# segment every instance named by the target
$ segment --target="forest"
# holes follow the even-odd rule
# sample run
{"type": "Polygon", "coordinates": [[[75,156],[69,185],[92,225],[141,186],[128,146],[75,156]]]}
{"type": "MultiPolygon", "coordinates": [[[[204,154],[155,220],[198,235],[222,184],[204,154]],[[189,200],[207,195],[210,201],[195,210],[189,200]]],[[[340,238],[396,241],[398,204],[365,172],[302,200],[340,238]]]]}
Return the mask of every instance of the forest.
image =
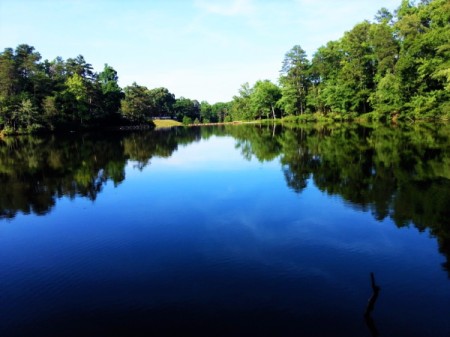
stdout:
{"type": "Polygon", "coordinates": [[[450,116],[450,2],[446,0],[426,0],[416,1],[404,0],[393,14],[383,7],[376,14],[374,20],[358,23],[338,40],[328,42],[317,50],[310,60],[300,45],[296,45],[284,55],[278,83],[260,79],[253,85],[244,83],[230,102],[210,103],[182,97],[178,98],[166,88],[150,88],[136,83],[120,88],[117,71],[106,63],[102,71],[96,72],[82,55],[65,60],[58,56],[52,61],[44,60],[32,45],[22,44],[14,48],[6,48],[0,55],[0,129],[4,133],[29,133],[37,131],[131,125],[152,125],[153,118],[173,118],[188,124],[219,122],[284,119],[289,121],[346,120],[390,121],[405,120],[448,120],[450,116]]]}

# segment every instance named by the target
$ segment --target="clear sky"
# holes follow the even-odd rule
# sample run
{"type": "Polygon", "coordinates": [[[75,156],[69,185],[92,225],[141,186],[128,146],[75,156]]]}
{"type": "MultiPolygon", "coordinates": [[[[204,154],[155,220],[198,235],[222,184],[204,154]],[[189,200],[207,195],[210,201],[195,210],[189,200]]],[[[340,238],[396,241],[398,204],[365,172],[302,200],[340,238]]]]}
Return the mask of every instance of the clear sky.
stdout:
{"type": "Polygon", "coordinates": [[[367,19],[371,21],[379,8],[385,7],[392,11],[400,4],[401,0],[120,0],[0,0],[0,48],[15,47],[23,42],[34,46],[44,59],[52,60],[58,55],[65,59],[82,54],[98,73],[106,62],[118,71],[120,86],[130,85],[134,81],[149,88],[166,87],[178,97],[182,96],[212,103],[231,100],[243,83],[249,82],[252,86],[257,79],[268,79],[277,82],[284,54],[295,45],[300,45],[310,57],[322,44],[339,38],[357,23],[367,19]]]}

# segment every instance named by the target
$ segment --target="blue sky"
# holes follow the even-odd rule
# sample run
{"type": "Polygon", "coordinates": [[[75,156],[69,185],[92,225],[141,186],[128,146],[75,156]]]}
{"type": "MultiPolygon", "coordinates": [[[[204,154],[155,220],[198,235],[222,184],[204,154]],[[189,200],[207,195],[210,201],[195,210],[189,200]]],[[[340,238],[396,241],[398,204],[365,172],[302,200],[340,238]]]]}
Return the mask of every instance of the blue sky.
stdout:
{"type": "Polygon", "coordinates": [[[393,11],[400,4],[399,0],[202,0],[24,0],[0,0],[0,48],[15,47],[22,42],[34,46],[44,59],[53,60],[57,55],[66,59],[80,54],[100,72],[106,62],[118,71],[120,86],[126,86],[134,82],[151,88],[166,87],[178,97],[182,96],[212,103],[231,100],[243,83],[248,82],[252,85],[258,79],[268,79],[277,82],[284,54],[295,45],[299,45],[311,56],[317,48],[329,41],[337,39],[357,23],[367,19],[371,21],[379,8],[385,7],[393,11]]]}

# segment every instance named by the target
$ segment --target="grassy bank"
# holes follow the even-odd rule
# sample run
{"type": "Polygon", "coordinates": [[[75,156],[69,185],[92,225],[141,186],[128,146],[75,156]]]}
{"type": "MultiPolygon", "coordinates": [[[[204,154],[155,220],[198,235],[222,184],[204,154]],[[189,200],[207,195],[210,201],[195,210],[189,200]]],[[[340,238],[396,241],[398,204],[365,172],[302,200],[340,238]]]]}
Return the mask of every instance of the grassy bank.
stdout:
{"type": "Polygon", "coordinates": [[[179,122],[174,120],[170,120],[154,119],[153,121],[157,129],[158,128],[166,128],[176,126],[182,126],[183,124],[179,122]]]}

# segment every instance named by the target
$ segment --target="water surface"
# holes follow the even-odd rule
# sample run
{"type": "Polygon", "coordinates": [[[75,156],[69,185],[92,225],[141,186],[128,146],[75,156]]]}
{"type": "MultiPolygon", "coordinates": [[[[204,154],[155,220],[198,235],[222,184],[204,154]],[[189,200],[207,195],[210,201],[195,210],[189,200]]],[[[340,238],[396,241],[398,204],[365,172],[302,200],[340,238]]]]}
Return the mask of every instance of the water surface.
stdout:
{"type": "Polygon", "coordinates": [[[316,127],[294,129],[252,126],[178,129],[131,133],[75,134],[68,136],[8,138],[0,143],[0,336],[148,336],[152,335],[195,336],[448,336],[450,332],[450,293],[449,270],[450,244],[450,132],[447,126],[416,125],[408,128],[316,127]],[[372,291],[369,274],[374,272],[381,291],[370,319],[364,319],[363,314],[372,291]]]}

